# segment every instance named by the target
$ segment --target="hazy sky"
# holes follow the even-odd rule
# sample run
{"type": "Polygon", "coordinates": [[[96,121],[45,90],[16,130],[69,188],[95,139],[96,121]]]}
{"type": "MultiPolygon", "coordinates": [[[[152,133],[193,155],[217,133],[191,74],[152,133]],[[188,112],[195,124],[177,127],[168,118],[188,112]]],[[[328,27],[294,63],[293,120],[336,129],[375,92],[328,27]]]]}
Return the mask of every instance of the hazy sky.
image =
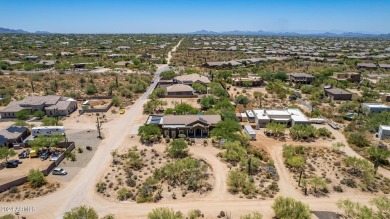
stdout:
{"type": "Polygon", "coordinates": [[[185,33],[204,29],[216,31],[241,30],[288,31],[295,31],[305,33],[314,33],[328,31],[336,32],[355,31],[369,33],[390,33],[390,0],[262,0],[163,0],[142,0],[136,1],[126,0],[0,0],[0,27],[33,31],[42,30],[60,33],[185,33]]]}

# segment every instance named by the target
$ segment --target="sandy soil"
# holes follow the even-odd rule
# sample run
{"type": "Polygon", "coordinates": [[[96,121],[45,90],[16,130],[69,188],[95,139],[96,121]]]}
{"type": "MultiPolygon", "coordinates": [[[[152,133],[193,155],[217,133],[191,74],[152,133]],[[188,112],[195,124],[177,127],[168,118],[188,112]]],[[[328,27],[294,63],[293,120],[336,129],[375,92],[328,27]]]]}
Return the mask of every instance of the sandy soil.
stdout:
{"type": "Polygon", "coordinates": [[[176,104],[185,103],[189,104],[194,107],[199,108],[200,106],[197,102],[198,98],[161,98],[160,100],[166,101],[167,102],[167,106],[164,106],[164,109],[169,108],[174,108],[176,104]]]}
{"type": "MultiPolygon", "coordinates": [[[[111,213],[115,214],[116,218],[146,218],[147,213],[157,207],[169,207],[183,212],[187,212],[192,209],[199,209],[205,214],[207,218],[215,218],[221,210],[226,210],[234,218],[253,211],[259,211],[263,214],[264,218],[272,218],[273,214],[271,207],[273,200],[249,200],[236,198],[228,195],[226,191],[225,177],[226,167],[218,160],[214,160],[212,153],[207,151],[202,147],[196,148],[191,148],[191,152],[200,156],[205,156],[208,163],[213,166],[213,172],[215,179],[214,189],[205,199],[182,201],[166,201],[158,203],[139,204],[124,202],[111,202],[104,198],[96,194],[96,190],[95,185],[107,170],[111,161],[109,154],[112,150],[120,148],[125,143],[132,145],[131,138],[128,134],[138,122],[142,114],[142,106],[145,102],[147,95],[153,90],[153,86],[143,96],[138,99],[130,109],[127,109],[125,114],[118,119],[111,120],[103,125],[106,137],[102,142],[91,160],[67,185],[60,188],[57,192],[32,201],[28,200],[17,203],[20,205],[33,206],[38,210],[35,212],[26,212],[27,218],[62,218],[63,213],[73,207],[85,204],[94,207],[101,216],[111,213]]],[[[363,204],[367,204],[369,200],[375,196],[368,194],[363,195],[346,193],[340,194],[325,198],[305,197],[296,190],[294,182],[291,175],[283,163],[282,152],[282,145],[287,142],[279,142],[269,138],[259,138],[255,143],[257,147],[265,148],[269,153],[271,158],[275,161],[275,165],[280,177],[279,185],[280,191],[277,195],[282,195],[291,196],[309,205],[313,210],[320,211],[332,211],[339,212],[335,203],[341,198],[350,198],[363,204]]],[[[351,149],[347,146],[344,150],[346,154],[354,156],[359,156],[351,149]]],[[[336,131],[337,133],[335,141],[345,141],[344,136],[340,132],[336,131]]],[[[378,172],[389,177],[390,172],[380,168],[378,172]]],[[[329,145],[333,142],[318,142],[310,144],[315,145],[329,145]]],[[[168,69],[164,64],[159,67],[159,72],[168,69]]],[[[90,128],[93,123],[86,126],[90,128]]],[[[6,214],[6,212],[0,212],[0,214],[6,214]]],[[[10,206],[7,203],[3,206],[10,206]]]]}
{"type": "MultiPolygon", "coordinates": [[[[20,164],[17,168],[8,168],[0,169],[0,173],[1,175],[0,180],[0,184],[2,184],[10,181],[27,175],[30,169],[36,169],[43,170],[47,168],[51,163],[52,162],[48,159],[43,161],[42,162],[40,158],[33,158],[19,159],[17,154],[16,156],[10,158],[9,160],[16,159],[18,159],[24,163],[20,164]]],[[[21,149],[19,150],[15,150],[18,154],[22,152],[23,150],[21,149]]]]}

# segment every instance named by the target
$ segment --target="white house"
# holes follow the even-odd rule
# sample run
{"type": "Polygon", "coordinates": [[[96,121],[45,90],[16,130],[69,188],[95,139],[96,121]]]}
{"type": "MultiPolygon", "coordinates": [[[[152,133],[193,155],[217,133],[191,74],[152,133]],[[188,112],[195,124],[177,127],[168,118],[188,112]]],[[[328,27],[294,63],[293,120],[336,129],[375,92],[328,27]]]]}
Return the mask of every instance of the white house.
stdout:
{"type": "Polygon", "coordinates": [[[378,133],[378,137],[382,140],[385,139],[389,139],[390,137],[390,126],[382,125],[380,125],[378,133]]]}
{"type": "Polygon", "coordinates": [[[385,111],[390,111],[390,106],[380,103],[363,103],[361,107],[369,113],[379,113],[385,111]]]}
{"type": "Polygon", "coordinates": [[[289,109],[270,109],[272,110],[264,109],[257,109],[253,110],[253,111],[255,115],[255,120],[256,126],[257,128],[261,128],[265,127],[268,123],[272,122],[281,123],[288,125],[303,124],[311,124],[311,122],[299,109],[291,108],[289,109]]]}

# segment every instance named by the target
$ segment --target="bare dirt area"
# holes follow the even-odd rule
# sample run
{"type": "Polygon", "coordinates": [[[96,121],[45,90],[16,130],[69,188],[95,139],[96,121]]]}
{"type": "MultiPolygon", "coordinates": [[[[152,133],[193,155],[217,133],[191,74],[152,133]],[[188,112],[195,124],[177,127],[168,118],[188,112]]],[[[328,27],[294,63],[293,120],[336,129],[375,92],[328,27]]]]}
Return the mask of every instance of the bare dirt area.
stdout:
{"type": "Polygon", "coordinates": [[[198,98],[161,98],[160,100],[166,101],[168,105],[164,106],[164,109],[169,108],[173,108],[178,104],[182,103],[186,103],[194,107],[200,107],[199,103],[197,103],[198,98]]]}
{"type": "Polygon", "coordinates": [[[18,202],[27,199],[32,199],[46,195],[55,192],[58,188],[62,187],[60,183],[53,180],[47,183],[43,186],[39,188],[35,189],[31,188],[31,187],[28,182],[24,184],[19,186],[14,187],[7,191],[0,193],[0,202],[18,202]]]}
{"type": "MultiPolygon", "coordinates": [[[[27,175],[29,171],[29,170],[34,169],[44,170],[53,162],[48,159],[42,161],[41,159],[37,158],[33,158],[19,159],[17,154],[16,156],[12,157],[7,160],[11,160],[18,159],[23,162],[21,163],[23,164],[19,164],[17,168],[8,168],[0,169],[0,173],[1,175],[0,180],[0,184],[2,184],[22,177],[27,175]]],[[[23,150],[19,149],[21,150],[15,150],[18,154],[22,152],[23,150]]]]}
{"type": "Polygon", "coordinates": [[[57,166],[66,170],[68,174],[64,176],[56,175],[51,175],[47,177],[50,179],[54,179],[63,182],[68,182],[72,180],[74,176],[78,174],[79,170],[83,168],[87,165],[94,155],[98,148],[100,144],[101,140],[98,136],[97,130],[82,130],[68,129],[66,133],[67,133],[67,137],[69,141],[74,142],[76,147],[72,152],[76,155],[76,161],[71,161],[70,159],[66,158],[57,166]],[[90,146],[93,149],[89,150],[85,147],[90,146]]]}
{"type": "MultiPolygon", "coordinates": [[[[162,143],[154,144],[150,146],[143,145],[139,143],[139,137],[130,138],[130,144],[128,143],[113,155],[113,160],[109,167],[108,171],[98,184],[101,186],[101,191],[97,185],[98,192],[112,201],[124,201],[124,200],[140,202],[156,202],[188,200],[195,200],[206,197],[215,181],[212,171],[212,165],[208,163],[208,160],[203,157],[196,154],[191,153],[189,154],[201,163],[206,169],[203,170],[204,178],[196,192],[189,189],[184,185],[180,186],[172,185],[164,180],[160,182],[151,182],[154,177],[156,171],[171,163],[180,162],[180,160],[170,158],[165,152],[166,144],[162,143]],[[121,191],[127,191],[125,197],[121,196],[121,191]]],[[[192,148],[189,150],[192,152],[192,148]]]]}
{"type": "Polygon", "coordinates": [[[93,99],[91,100],[90,100],[89,104],[91,108],[96,109],[106,109],[108,106],[112,101],[111,99],[93,99]]]}

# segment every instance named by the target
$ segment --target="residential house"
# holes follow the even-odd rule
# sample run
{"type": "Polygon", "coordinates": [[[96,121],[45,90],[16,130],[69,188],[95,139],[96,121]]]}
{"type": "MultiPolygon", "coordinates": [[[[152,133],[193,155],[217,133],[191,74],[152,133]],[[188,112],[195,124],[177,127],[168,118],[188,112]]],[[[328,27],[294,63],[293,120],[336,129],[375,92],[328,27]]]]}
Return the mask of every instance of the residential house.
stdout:
{"type": "Polygon", "coordinates": [[[236,86],[243,86],[254,87],[261,86],[263,82],[262,78],[260,77],[241,77],[237,78],[233,78],[233,85],[236,86]]]}
{"type": "Polygon", "coordinates": [[[390,106],[380,103],[363,103],[362,105],[362,109],[363,109],[368,113],[380,113],[384,111],[390,111],[390,106]]]}
{"type": "Polygon", "coordinates": [[[380,125],[379,128],[378,132],[378,136],[381,140],[388,139],[390,138],[390,126],[384,125],[380,125]]]}
{"type": "Polygon", "coordinates": [[[56,61],[54,60],[42,60],[38,63],[45,66],[46,67],[53,67],[55,65],[56,61]]]}
{"type": "Polygon", "coordinates": [[[352,93],[349,92],[339,88],[331,88],[327,89],[324,89],[325,93],[325,96],[327,96],[332,100],[352,100],[352,93]]]}
{"type": "Polygon", "coordinates": [[[305,73],[291,73],[289,76],[289,81],[293,83],[308,84],[309,84],[313,81],[315,77],[312,75],[305,73]]]}
{"type": "Polygon", "coordinates": [[[361,79],[361,75],[359,73],[353,72],[335,72],[331,78],[333,78],[339,81],[348,81],[352,83],[359,83],[361,79]]]}
{"type": "Polygon", "coordinates": [[[162,116],[149,116],[148,120],[147,120],[146,124],[154,124],[159,126],[162,130],[163,136],[166,137],[175,138],[179,136],[177,135],[183,134],[187,137],[193,138],[197,138],[202,137],[200,138],[209,137],[210,132],[215,125],[217,123],[221,121],[221,115],[164,115],[162,116]]]}
{"type": "Polygon", "coordinates": [[[0,131],[0,147],[12,147],[14,143],[15,144],[23,142],[24,139],[30,135],[30,132],[28,128],[27,127],[17,126],[11,126],[5,129],[1,130],[0,131]]]}
{"type": "Polygon", "coordinates": [[[176,84],[166,87],[167,95],[168,96],[192,96],[194,95],[194,91],[192,87],[184,84],[176,84]]]}
{"type": "Polygon", "coordinates": [[[266,127],[267,124],[273,122],[287,124],[285,125],[289,126],[297,124],[309,124],[312,122],[298,109],[294,108],[290,108],[288,109],[257,109],[253,110],[253,111],[255,115],[255,119],[256,127],[257,129],[266,127]]]}
{"type": "Polygon", "coordinates": [[[186,74],[178,76],[176,76],[173,81],[181,84],[190,85],[190,86],[194,83],[199,83],[205,85],[209,84],[211,81],[205,76],[199,74],[193,73],[195,74],[186,74]]]}
{"type": "Polygon", "coordinates": [[[378,66],[374,63],[357,63],[356,67],[359,68],[374,69],[376,69],[378,66]]]}
{"type": "Polygon", "coordinates": [[[390,64],[379,64],[379,67],[385,69],[390,69],[390,64]]]}
{"type": "Polygon", "coordinates": [[[77,102],[73,99],[65,97],[52,95],[46,96],[29,96],[21,101],[16,101],[12,102],[6,106],[3,110],[0,110],[0,114],[1,118],[16,118],[16,113],[22,110],[28,110],[32,113],[39,110],[46,111],[48,116],[66,116],[68,115],[77,109],[77,102]]]}

